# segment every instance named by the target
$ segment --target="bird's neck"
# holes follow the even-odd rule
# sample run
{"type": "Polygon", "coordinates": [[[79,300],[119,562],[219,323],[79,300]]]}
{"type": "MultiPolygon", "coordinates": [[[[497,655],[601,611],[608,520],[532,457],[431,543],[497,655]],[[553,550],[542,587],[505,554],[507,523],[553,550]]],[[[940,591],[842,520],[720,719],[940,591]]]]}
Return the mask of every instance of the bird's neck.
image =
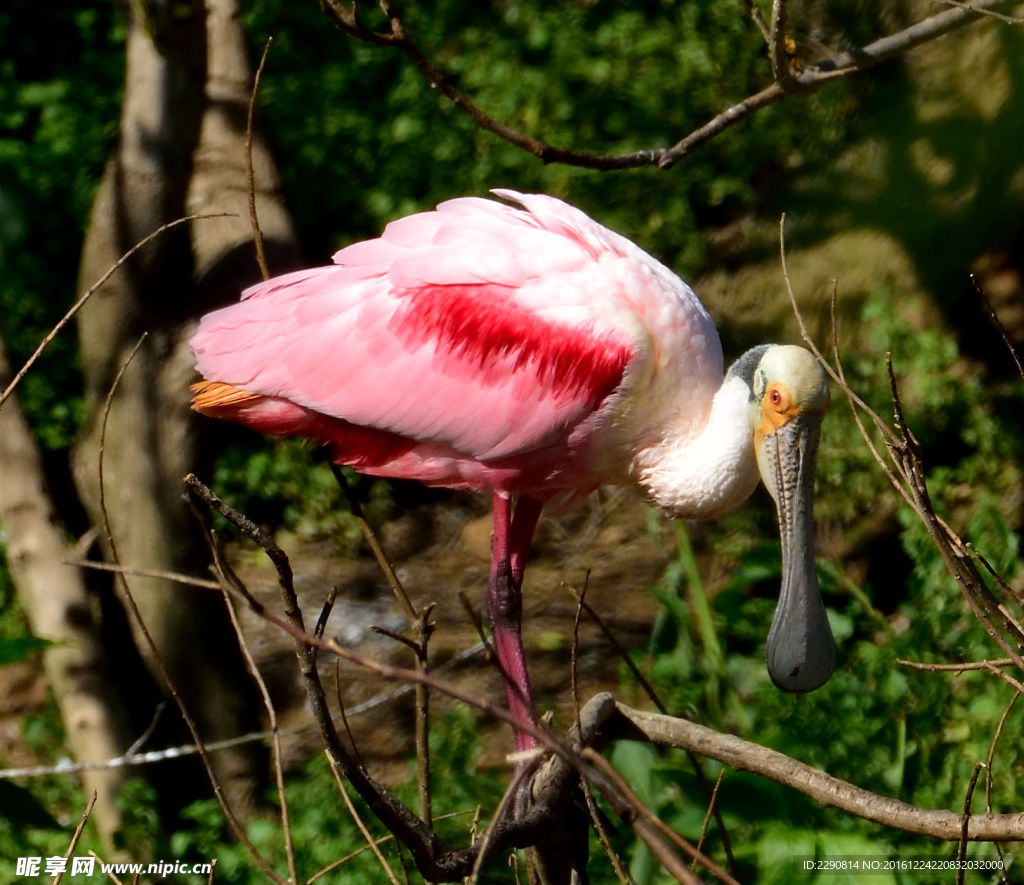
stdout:
{"type": "Polygon", "coordinates": [[[751,494],[759,478],[748,412],[749,389],[741,378],[731,377],[726,379],[715,396],[706,422],[702,429],[667,426],[661,441],[641,452],[634,464],[635,473],[642,487],[661,508],[680,518],[713,518],[737,506],[751,494]]]}

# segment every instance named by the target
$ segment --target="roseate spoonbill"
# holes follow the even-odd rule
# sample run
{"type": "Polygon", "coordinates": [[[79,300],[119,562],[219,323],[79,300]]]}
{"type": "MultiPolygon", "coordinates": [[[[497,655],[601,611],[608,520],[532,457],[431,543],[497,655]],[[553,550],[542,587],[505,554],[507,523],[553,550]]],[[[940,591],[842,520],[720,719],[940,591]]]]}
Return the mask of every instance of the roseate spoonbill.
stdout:
{"type": "MultiPolygon", "coordinates": [[[[487,603],[511,712],[524,719],[532,718],[529,682],[520,636],[521,588],[530,541],[545,502],[570,503],[606,483],[638,485],[656,504],[677,518],[713,518],[745,501],[761,477],[777,503],[783,554],[781,595],[767,641],[767,669],[778,687],[795,692],[814,690],[831,676],[836,651],[815,576],[812,536],[812,490],[820,423],[830,397],[824,373],[806,349],[768,344],[746,352],[724,374],[722,348],[712,320],[694,293],[681,279],[638,247],[557,198],[495,190],[524,209],[480,198],[459,198],[389,224],[380,238],[343,248],[328,266],[287,274],[247,289],[239,303],[206,315],[190,344],[204,381],[194,386],[193,408],[207,415],[232,419],[264,433],[308,436],[326,446],[333,461],[375,476],[416,479],[429,485],[491,491],[494,509],[493,553],[487,603]]],[[[531,747],[534,740],[519,732],[517,747],[531,747]]]]}

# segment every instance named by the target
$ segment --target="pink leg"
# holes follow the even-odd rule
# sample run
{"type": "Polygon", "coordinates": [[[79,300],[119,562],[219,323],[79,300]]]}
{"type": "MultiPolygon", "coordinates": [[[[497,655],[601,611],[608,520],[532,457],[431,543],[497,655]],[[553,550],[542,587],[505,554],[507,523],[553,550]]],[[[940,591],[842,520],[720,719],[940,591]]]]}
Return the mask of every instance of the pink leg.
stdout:
{"type": "MultiPolygon", "coordinates": [[[[532,708],[532,697],[521,637],[522,586],[523,574],[531,540],[542,508],[542,503],[526,497],[520,498],[513,517],[510,495],[496,492],[493,496],[494,512],[494,528],[491,570],[487,602],[498,660],[506,677],[506,693],[510,712],[516,717],[532,723],[536,721],[532,708]]],[[[515,731],[516,750],[524,750],[536,746],[536,741],[531,735],[515,731]]]]}

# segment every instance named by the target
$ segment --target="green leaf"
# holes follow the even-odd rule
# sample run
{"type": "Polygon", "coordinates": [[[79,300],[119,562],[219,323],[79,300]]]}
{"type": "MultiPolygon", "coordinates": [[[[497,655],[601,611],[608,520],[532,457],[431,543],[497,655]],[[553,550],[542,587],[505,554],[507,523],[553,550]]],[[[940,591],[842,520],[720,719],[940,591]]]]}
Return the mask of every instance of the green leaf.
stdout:
{"type": "Polygon", "coordinates": [[[32,636],[23,636],[12,638],[0,638],[0,665],[16,663],[22,661],[32,653],[46,648],[53,644],[51,641],[32,636]]]}

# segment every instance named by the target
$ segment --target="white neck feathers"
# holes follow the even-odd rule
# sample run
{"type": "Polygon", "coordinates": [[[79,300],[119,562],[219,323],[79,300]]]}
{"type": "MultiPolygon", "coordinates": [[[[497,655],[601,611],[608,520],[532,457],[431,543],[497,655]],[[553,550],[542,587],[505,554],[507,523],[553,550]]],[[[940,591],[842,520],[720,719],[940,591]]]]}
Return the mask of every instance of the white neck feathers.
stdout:
{"type": "Polygon", "coordinates": [[[641,485],[659,506],[680,518],[713,518],[737,506],[751,494],[759,478],[749,417],[749,389],[741,378],[729,377],[715,395],[707,421],[702,430],[688,432],[668,425],[662,441],[642,451],[634,462],[634,471],[641,485]]]}

